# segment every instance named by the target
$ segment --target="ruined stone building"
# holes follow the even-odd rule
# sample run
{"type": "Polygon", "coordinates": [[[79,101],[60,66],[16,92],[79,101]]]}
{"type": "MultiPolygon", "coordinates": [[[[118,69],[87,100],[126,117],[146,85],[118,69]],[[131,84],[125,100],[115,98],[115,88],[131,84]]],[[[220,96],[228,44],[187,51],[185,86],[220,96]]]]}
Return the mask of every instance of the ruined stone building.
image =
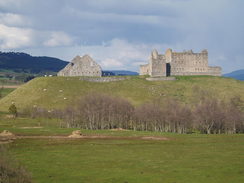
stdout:
{"type": "Polygon", "coordinates": [[[203,52],[197,53],[193,53],[193,50],[181,52],[173,52],[172,49],[167,49],[164,55],[158,54],[157,50],[153,50],[149,60],[149,63],[145,65],[141,65],[140,68],[140,75],[149,75],[152,77],[164,76],[189,75],[206,75],[221,76],[221,67],[214,67],[208,66],[208,51],[206,50],[201,51],[203,52]]]}
{"type": "Polygon", "coordinates": [[[102,75],[102,70],[100,66],[88,55],[85,55],[81,57],[80,56],[76,56],[65,68],[58,72],[57,76],[94,76],[101,77],[102,75]]]}

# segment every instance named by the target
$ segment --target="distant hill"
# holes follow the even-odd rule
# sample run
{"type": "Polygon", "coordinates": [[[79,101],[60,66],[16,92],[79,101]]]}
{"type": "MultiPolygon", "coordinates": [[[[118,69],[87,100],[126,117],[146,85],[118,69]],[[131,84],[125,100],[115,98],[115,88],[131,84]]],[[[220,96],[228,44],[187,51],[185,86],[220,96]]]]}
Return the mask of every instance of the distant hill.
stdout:
{"type": "Polygon", "coordinates": [[[237,70],[230,73],[225,74],[222,76],[227,77],[234,78],[235,79],[244,81],[244,69],[240,70],[237,70]]]}
{"type": "Polygon", "coordinates": [[[47,71],[52,72],[57,72],[67,65],[68,62],[56,58],[43,56],[38,57],[36,56],[32,56],[28,54],[19,52],[0,52],[0,67],[1,71],[6,70],[10,70],[16,72],[23,72],[36,74],[47,71]]]}
{"type": "Polygon", "coordinates": [[[124,70],[104,70],[103,73],[104,76],[110,75],[119,76],[124,76],[128,75],[133,76],[140,75],[136,72],[124,70]]]}

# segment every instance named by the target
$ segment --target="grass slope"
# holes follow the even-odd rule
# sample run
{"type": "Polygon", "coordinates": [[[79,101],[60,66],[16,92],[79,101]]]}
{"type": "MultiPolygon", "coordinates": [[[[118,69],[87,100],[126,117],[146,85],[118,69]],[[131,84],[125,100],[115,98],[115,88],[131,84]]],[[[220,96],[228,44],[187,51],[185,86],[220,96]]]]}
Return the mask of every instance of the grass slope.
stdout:
{"type": "Polygon", "coordinates": [[[58,108],[62,108],[70,104],[71,104],[79,98],[89,93],[94,92],[106,93],[110,95],[123,97],[127,99],[135,105],[139,105],[148,101],[171,97],[186,103],[193,103],[198,96],[197,88],[207,90],[215,96],[223,99],[227,99],[238,94],[244,101],[244,84],[243,82],[228,78],[205,76],[192,76],[178,77],[178,80],[174,81],[146,81],[144,77],[138,76],[134,76],[129,79],[123,81],[104,83],[96,83],[79,80],[79,77],[43,77],[37,78],[23,85],[2,99],[0,101],[0,111],[6,111],[13,101],[19,109],[23,109],[28,106],[36,105],[49,109],[58,108]]]}

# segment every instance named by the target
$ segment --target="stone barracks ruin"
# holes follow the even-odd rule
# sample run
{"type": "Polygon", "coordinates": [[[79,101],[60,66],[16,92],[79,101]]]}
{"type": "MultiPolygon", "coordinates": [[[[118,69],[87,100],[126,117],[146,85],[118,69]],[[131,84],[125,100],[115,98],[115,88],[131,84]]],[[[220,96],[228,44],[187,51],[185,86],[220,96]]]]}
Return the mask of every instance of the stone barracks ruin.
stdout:
{"type": "Polygon", "coordinates": [[[101,66],[96,63],[89,55],[85,55],[81,57],[80,56],[76,56],[65,68],[58,72],[57,76],[94,76],[101,77],[102,75],[102,71],[101,66]]]}
{"type": "Polygon", "coordinates": [[[203,52],[197,53],[193,53],[193,50],[181,52],[173,52],[172,49],[167,49],[164,55],[162,54],[158,54],[157,50],[153,50],[149,60],[149,63],[145,65],[141,65],[140,68],[140,75],[149,75],[152,77],[170,76],[185,75],[204,75],[221,76],[221,67],[214,67],[208,66],[208,51],[206,50],[201,51],[203,52]]]}

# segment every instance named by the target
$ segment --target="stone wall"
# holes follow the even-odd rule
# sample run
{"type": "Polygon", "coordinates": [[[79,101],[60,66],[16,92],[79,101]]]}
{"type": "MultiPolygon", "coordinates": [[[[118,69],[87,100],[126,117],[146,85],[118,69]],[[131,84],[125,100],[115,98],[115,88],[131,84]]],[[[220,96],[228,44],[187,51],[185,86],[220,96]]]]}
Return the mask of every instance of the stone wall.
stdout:
{"type": "Polygon", "coordinates": [[[68,64],[65,68],[58,72],[57,76],[97,76],[101,77],[102,75],[102,70],[100,66],[88,55],[84,55],[83,57],[77,56],[68,64]]]}
{"type": "Polygon", "coordinates": [[[221,67],[216,67],[218,66],[214,67],[208,67],[208,75],[218,76],[222,76],[221,75],[222,70],[221,67]]]}
{"type": "Polygon", "coordinates": [[[190,51],[180,52],[182,53],[172,52],[172,56],[170,64],[171,64],[171,75],[200,75],[198,74],[203,75],[207,72],[208,72],[208,53],[205,51],[204,51],[200,53],[193,53],[191,49],[190,51]]]}
{"type": "Polygon", "coordinates": [[[149,71],[150,71],[149,75],[151,75],[153,77],[162,76],[166,76],[166,60],[164,55],[159,55],[157,51],[155,50],[154,50],[151,55],[149,63],[150,63],[149,66],[149,71]],[[151,65],[151,70],[150,68],[151,65]]]}
{"type": "Polygon", "coordinates": [[[149,73],[149,64],[144,64],[146,65],[141,65],[140,68],[140,75],[148,75],[149,73]]]}
{"type": "Polygon", "coordinates": [[[172,81],[177,79],[174,77],[149,77],[151,78],[146,78],[146,80],[151,81],[172,81]]]}
{"type": "Polygon", "coordinates": [[[81,77],[80,80],[82,80],[92,82],[112,82],[125,80],[130,78],[128,77],[81,77]]]}

